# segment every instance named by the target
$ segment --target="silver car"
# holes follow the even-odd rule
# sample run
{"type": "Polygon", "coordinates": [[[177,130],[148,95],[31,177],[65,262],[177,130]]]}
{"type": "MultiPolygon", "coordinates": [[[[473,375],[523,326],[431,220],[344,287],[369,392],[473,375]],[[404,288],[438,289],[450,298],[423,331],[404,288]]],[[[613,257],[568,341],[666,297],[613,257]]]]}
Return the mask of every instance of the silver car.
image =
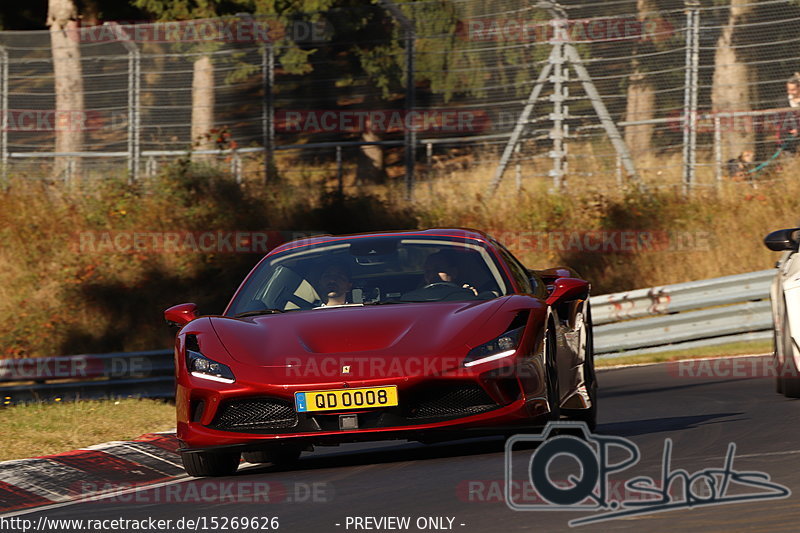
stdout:
{"type": "Polygon", "coordinates": [[[770,250],[784,252],[776,265],[778,271],[773,281],[770,292],[774,330],[774,352],[776,375],[776,392],[792,398],[800,398],[800,256],[797,252],[800,244],[800,228],[789,228],[772,232],[764,238],[764,243],[770,250]]]}

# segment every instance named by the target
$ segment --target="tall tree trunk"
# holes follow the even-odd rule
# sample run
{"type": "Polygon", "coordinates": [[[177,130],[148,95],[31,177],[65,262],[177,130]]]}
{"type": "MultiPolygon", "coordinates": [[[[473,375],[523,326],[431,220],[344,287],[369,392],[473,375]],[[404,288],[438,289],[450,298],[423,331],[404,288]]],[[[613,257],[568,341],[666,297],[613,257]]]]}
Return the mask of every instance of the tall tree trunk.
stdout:
{"type": "MultiPolygon", "coordinates": [[[[356,184],[367,183],[381,183],[385,181],[386,177],[384,161],[384,153],[382,145],[360,145],[357,161],[356,184]]],[[[365,129],[362,133],[362,141],[367,142],[377,142],[382,140],[380,136],[375,132],[369,129],[365,129]]]]}
{"type": "MultiPolygon", "coordinates": [[[[80,32],[77,7],[73,0],[49,0],[47,23],[50,29],[54,76],[55,108],[55,152],[78,152],[83,150],[84,142],[84,94],[80,48],[80,32]]],[[[71,161],[75,171],[80,172],[80,158],[56,157],[54,171],[57,176],[63,175],[71,161]]]]}
{"type": "MultiPolygon", "coordinates": [[[[723,29],[717,42],[712,90],[712,107],[714,112],[751,111],[751,91],[748,84],[751,79],[750,67],[738,57],[734,44],[738,25],[753,8],[750,0],[731,0],[730,12],[727,24],[723,29]]],[[[734,119],[722,119],[722,149],[723,161],[735,158],[745,151],[754,149],[755,135],[751,117],[742,117],[734,119]]]]}
{"type": "MultiPolygon", "coordinates": [[[[355,185],[366,183],[384,183],[387,177],[385,169],[384,152],[384,147],[380,145],[360,145],[357,159],[355,185]]],[[[365,142],[377,142],[382,140],[384,132],[375,130],[369,118],[366,119],[360,139],[365,142]]],[[[371,89],[364,98],[363,109],[373,110],[385,104],[377,94],[371,89]]]]}
{"type": "MultiPolygon", "coordinates": [[[[632,68],[633,72],[629,79],[627,95],[626,122],[653,120],[655,111],[655,90],[643,69],[637,55],[643,47],[643,43],[639,42],[634,45],[632,68]]],[[[654,128],[654,124],[638,124],[625,127],[625,140],[633,156],[644,154],[651,149],[654,128]]],[[[657,7],[649,0],[637,0],[638,20],[643,23],[641,27],[647,27],[645,23],[648,17],[652,17],[657,7]]],[[[644,31],[641,37],[645,38],[644,31]]]]}
{"type": "MultiPolygon", "coordinates": [[[[192,99],[191,134],[193,146],[198,150],[208,150],[216,148],[214,129],[215,82],[214,67],[211,56],[203,54],[193,64],[192,99]]],[[[209,156],[204,156],[197,159],[209,159],[209,156]]]]}
{"type": "MultiPolygon", "coordinates": [[[[627,95],[626,122],[653,120],[654,117],[655,95],[653,87],[647,79],[645,74],[638,70],[638,64],[629,79],[627,95]]],[[[632,155],[639,156],[651,150],[654,124],[637,124],[625,126],[625,141],[632,155]]]]}

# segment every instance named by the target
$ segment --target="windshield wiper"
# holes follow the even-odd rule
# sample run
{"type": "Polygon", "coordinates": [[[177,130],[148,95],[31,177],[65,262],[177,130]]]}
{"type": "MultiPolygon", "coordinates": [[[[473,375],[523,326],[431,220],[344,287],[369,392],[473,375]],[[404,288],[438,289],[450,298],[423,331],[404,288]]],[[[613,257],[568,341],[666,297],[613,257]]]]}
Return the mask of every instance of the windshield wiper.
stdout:
{"type": "Polygon", "coordinates": [[[347,304],[325,305],[321,305],[313,308],[314,310],[319,309],[324,309],[348,307],[362,307],[366,304],[360,303],[345,303],[347,304]]]}
{"type": "Polygon", "coordinates": [[[263,309],[259,310],[248,311],[234,315],[234,318],[241,318],[251,316],[255,316],[267,314],[272,314],[283,313],[283,311],[276,309],[263,309]]]}

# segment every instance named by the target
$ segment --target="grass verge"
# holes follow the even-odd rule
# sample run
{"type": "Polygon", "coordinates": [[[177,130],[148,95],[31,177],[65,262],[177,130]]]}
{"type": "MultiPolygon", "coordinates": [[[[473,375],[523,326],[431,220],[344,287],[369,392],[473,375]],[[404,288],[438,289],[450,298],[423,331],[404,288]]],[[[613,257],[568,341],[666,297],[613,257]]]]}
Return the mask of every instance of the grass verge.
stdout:
{"type": "Polygon", "coordinates": [[[765,354],[772,352],[772,341],[751,341],[699,348],[677,350],[648,354],[644,354],[607,358],[598,355],[595,361],[596,367],[601,368],[622,365],[647,364],[708,357],[721,357],[738,355],[765,354]]]}
{"type": "Polygon", "coordinates": [[[11,406],[0,409],[0,425],[4,428],[0,453],[0,461],[48,455],[115,440],[129,440],[149,432],[171,430],[175,425],[175,407],[165,401],[142,399],[123,399],[119,400],[85,401],[27,404],[11,406]]]}

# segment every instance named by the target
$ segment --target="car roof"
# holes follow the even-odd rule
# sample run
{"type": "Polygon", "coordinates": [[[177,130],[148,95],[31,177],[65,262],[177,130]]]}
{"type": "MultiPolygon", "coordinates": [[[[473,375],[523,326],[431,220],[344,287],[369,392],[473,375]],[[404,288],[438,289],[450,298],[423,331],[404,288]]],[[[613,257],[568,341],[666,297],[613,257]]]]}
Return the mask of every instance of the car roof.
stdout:
{"type": "Polygon", "coordinates": [[[489,235],[479,230],[464,228],[432,228],[432,229],[373,232],[343,235],[322,235],[306,238],[296,240],[285,243],[273,249],[268,255],[272,255],[284,251],[300,247],[357,238],[392,236],[400,237],[425,236],[436,236],[476,240],[481,242],[488,243],[492,239],[489,235]]]}

